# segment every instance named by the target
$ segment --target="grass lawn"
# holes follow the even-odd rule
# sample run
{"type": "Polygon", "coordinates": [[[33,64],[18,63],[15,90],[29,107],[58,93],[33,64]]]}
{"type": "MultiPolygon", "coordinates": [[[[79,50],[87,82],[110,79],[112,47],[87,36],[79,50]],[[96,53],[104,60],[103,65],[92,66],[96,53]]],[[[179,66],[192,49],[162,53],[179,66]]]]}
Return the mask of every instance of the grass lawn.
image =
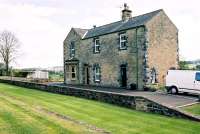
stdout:
{"type": "Polygon", "coordinates": [[[100,133],[110,132],[116,134],[199,134],[200,130],[200,123],[195,122],[187,120],[172,118],[168,118],[168,117],[140,112],[103,103],[98,102],[74,97],[60,95],[29,89],[19,87],[5,84],[0,84],[0,134],[42,134],[66,134],[75,133],[79,134],[100,133]]]}
{"type": "Polygon", "coordinates": [[[185,107],[182,109],[184,110],[195,115],[200,116],[200,103],[197,104],[185,107]]]}

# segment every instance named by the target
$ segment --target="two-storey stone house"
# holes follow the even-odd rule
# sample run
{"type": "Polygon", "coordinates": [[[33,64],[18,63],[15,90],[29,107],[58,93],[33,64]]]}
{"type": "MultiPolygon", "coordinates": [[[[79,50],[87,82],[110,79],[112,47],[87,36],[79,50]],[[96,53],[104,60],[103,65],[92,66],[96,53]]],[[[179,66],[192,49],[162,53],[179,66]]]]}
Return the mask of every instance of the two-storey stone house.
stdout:
{"type": "Polygon", "coordinates": [[[141,91],[145,85],[151,83],[164,83],[166,73],[168,69],[178,67],[179,58],[178,35],[178,31],[176,27],[162,9],[138,16],[132,17],[132,12],[125,3],[122,12],[122,19],[119,21],[90,29],[72,28],[64,41],[64,82],[67,84],[85,84],[99,86],[120,87],[129,88],[131,84],[136,84],[141,91]]]}

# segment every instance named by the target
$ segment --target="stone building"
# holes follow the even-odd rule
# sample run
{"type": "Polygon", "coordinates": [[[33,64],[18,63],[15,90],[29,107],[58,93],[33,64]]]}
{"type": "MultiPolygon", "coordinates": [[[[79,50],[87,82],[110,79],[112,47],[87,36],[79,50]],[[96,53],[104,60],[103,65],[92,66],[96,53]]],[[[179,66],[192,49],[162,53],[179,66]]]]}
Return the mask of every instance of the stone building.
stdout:
{"type": "Polygon", "coordinates": [[[178,38],[178,32],[177,28],[162,9],[141,15],[132,17],[132,12],[125,3],[122,12],[122,17],[120,21],[115,22],[97,27],[95,26],[91,29],[72,28],[64,41],[64,73],[65,78],[64,80],[66,84],[81,84],[110,87],[120,87],[129,88],[133,85],[136,85],[139,90],[143,89],[145,85],[152,83],[159,83],[163,85],[168,68],[178,68],[179,55],[178,38]]]}

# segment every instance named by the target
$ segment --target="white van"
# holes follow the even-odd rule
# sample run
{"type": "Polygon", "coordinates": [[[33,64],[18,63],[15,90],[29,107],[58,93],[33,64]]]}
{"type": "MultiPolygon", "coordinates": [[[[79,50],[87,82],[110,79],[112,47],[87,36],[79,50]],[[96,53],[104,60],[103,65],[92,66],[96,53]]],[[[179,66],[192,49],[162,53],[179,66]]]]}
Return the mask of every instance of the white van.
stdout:
{"type": "Polygon", "coordinates": [[[200,94],[200,71],[183,70],[168,70],[168,72],[166,76],[166,87],[169,93],[175,94],[179,92],[185,92],[197,94],[200,94]]]}

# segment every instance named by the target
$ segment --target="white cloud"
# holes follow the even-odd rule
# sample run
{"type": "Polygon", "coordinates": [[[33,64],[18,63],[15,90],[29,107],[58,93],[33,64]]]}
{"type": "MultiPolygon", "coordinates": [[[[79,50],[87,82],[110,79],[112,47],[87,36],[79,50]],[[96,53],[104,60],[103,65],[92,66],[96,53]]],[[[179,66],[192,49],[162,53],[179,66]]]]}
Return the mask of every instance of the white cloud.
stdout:
{"type": "Polygon", "coordinates": [[[55,23],[53,23],[47,18],[60,13],[60,10],[55,8],[47,7],[38,7],[31,5],[9,5],[3,4],[1,5],[0,6],[0,10],[5,12],[3,13],[1,12],[0,16],[2,20],[0,23],[0,27],[3,31],[3,29],[7,29],[15,32],[17,36],[21,41],[22,42],[21,49],[23,54],[19,59],[17,62],[20,67],[42,66],[46,66],[50,65],[51,66],[59,64],[62,64],[62,41],[64,37],[63,35],[64,30],[60,26],[55,23]]]}

